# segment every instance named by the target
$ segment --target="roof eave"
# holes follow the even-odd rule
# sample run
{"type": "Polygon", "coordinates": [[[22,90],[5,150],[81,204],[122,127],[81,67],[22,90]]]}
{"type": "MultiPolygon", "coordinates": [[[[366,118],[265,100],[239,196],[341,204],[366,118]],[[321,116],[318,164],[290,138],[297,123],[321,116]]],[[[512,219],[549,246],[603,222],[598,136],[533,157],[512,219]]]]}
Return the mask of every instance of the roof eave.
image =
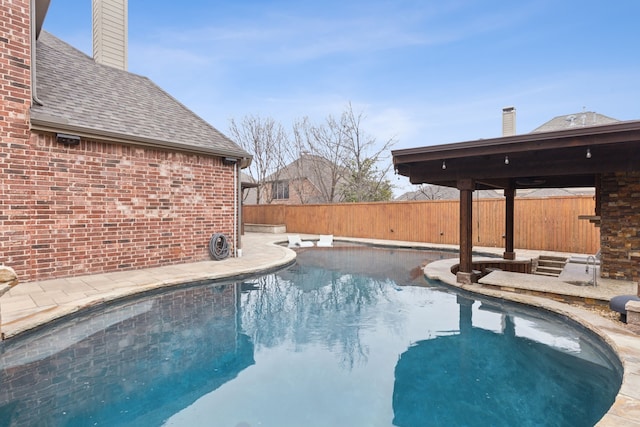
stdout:
{"type": "Polygon", "coordinates": [[[150,147],[159,148],[177,151],[221,157],[230,157],[236,160],[240,163],[241,168],[246,168],[251,164],[252,156],[248,153],[242,150],[224,150],[185,144],[172,141],[161,140],[97,129],[89,128],[84,127],[61,122],[51,118],[38,117],[32,114],[31,121],[31,129],[37,131],[59,133],[69,133],[85,138],[95,139],[124,144],[150,147]]]}
{"type": "Polygon", "coordinates": [[[35,30],[36,34],[35,35],[37,39],[42,29],[45,18],[50,4],[50,0],[33,0],[31,4],[32,4],[32,14],[35,10],[35,30]]]}
{"type": "Polygon", "coordinates": [[[460,157],[462,152],[465,157],[490,154],[508,154],[513,152],[528,151],[534,144],[536,149],[544,149],[581,146],[587,146],[595,144],[605,144],[619,142],[616,138],[602,138],[608,136],[630,132],[640,132],[640,120],[635,120],[602,125],[581,127],[574,129],[535,133],[522,134],[510,136],[453,143],[398,150],[392,150],[393,162],[396,165],[418,161],[433,160],[443,160],[460,157]],[[585,136],[592,136],[593,140],[584,140],[585,136]]]}

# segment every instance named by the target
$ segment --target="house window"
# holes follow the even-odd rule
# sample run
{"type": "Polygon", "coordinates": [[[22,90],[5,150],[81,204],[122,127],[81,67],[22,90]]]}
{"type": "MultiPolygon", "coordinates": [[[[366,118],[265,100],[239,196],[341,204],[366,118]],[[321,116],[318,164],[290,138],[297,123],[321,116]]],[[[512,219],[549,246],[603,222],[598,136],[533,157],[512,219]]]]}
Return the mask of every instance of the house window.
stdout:
{"type": "Polygon", "coordinates": [[[289,199],[289,185],[288,181],[273,181],[272,184],[272,191],[273,199],[289,199]]]}

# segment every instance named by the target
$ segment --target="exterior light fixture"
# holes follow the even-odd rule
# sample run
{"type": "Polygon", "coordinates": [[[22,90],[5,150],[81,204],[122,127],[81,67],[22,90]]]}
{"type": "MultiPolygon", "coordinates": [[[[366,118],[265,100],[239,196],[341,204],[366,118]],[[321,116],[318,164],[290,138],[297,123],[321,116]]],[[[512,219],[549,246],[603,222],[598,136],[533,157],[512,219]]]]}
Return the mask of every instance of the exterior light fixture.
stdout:
{"type": "Polygon", "coordinates": [[[56,141],[64,145],[70,146],[74,146],[79,144],[81,139],[79,136],[75,135],[65,134],[61,133],[57,133],[56,136],[56,141]]]}
{"type": "Polygon", "coordinates": [[[442,169],[445,170],[446,168],[446,163],[444,160],[442,164],[442,169]]]}
{"type": "Polygon", "coordinates": [[[509,164],[509,159],[507,154],[505,157],[504,163],[506,164],[504,165],[507,165],[509,164]]]}
{"type": "Polygon", "coordinates": [[[223,160],[223,164],[229,166],[229,165],[233,165],[237,163],[237,159],[232,157],[224,157],[223,160]]]}
{"type": "Polygon", "coordinates": [[[590,157],[592,156],[589,148],[587,148],[586,157],[588,159],[592,158],[590,157]]]}

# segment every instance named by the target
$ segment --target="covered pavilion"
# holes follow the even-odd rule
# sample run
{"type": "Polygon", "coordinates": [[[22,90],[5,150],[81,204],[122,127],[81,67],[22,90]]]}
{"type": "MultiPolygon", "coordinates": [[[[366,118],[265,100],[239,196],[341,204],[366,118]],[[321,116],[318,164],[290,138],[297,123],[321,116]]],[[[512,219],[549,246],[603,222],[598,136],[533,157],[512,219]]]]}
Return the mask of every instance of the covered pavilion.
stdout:
{"type": "Polygon", "coordinates": [[[491,189],[503,189],[505,198],[505,244],[504,259],[515,260],[514,243],[514,201],[517,189],[547,188],[596,187],[595,213],[585,218],[601,227],[601,273],[603,277],[638,281],[640,278],[638,264],[640,260],[640,120],[619,122],[604,125],[576,127],[564,130],[514,135],[456,143],[398,150],[392,152],[395,172],[409,178],[412,185],[425,183],[458,188],[460,192],[460,261],[457,281],[470,284],[472,269],[472,225],[473,221],[472,194],[474,190],[491,189]]]}

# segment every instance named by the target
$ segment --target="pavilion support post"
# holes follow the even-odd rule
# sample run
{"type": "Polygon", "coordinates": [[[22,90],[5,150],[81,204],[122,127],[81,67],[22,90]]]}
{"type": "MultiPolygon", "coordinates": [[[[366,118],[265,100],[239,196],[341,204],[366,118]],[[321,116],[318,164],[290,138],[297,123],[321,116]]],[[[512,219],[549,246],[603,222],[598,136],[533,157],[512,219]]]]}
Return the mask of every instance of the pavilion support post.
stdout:
{"type": "Polygon", "coordinates": [[[515,188],[508,188],[504,190],[505,199],[505,251],[502,257],[507,260],[514,260],[516,256],[514,249],[514,203],[516,191],[515,188]]]}
{"type": "Polygon", "coordinates": [[[472,331],[473,327],[472,317],[474,300],[458,295],[456,301],[459,306],[459,329],[460,333],[468,333],[472,331]]]}
{"type": "Polygon", "coordinates": [[[473,211],[472,206],[472,194],[475,187],[475,182],[471,179],[461,179],[457,181],[457,186],[460,191],[460,248],[459,253],[460,259],[459,266],[459,270],[456,276],[457,283],[472,284],[472,249],[473,245],[472,238],[473,211]]]}

